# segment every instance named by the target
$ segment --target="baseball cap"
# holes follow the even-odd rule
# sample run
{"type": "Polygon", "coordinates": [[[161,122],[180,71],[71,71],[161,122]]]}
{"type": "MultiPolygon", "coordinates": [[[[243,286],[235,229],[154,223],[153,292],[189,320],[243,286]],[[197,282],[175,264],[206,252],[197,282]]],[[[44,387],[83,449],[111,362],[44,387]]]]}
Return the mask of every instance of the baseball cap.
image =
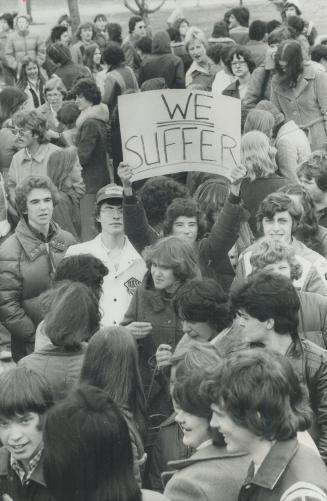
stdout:
{"type": "Polygon", "coordinates": [[[98,204],[103,201],[109,199],[123,199],[123,187],[116,184],[112,183],[103,187],[97,192],[96,199],[96,204],[98,204]]]}

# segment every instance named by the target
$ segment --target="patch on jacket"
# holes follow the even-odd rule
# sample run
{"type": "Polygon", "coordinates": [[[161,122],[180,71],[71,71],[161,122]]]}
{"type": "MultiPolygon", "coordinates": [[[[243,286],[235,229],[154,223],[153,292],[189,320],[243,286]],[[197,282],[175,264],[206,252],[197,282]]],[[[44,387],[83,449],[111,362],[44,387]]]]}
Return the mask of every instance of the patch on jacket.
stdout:
{"type": "Polygon", "coordinates": [[[125,288],[126,287],[129,294],[132,295],[135,293],[136,288],[140,285],[141,285],[141,281],[140,281],[134,277],[131,277],[129,280],[124,283],[125,288]]]}
{"type": "Polygon", "coordinates": [[[282,496],[281,501],[304,501],[308,500],[321,501],[327,501],[327,496],[321,489],[314,485],[310,483],[306,482],[297,482],[291,486],[282,496]]]}

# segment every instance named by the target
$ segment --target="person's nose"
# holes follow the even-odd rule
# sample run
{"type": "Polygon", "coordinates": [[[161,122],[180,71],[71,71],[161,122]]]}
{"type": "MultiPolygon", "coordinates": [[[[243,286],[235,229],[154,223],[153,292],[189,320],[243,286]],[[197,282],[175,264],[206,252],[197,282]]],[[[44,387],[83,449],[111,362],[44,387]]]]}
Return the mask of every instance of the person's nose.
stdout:
{"type": "Polygon", "coordinates": [[[183,412],[180,408],[176,413],[175,420],[178,424],[182,424],[184,423],[184,419],[183,412]]]}
{"type": "Polygon", "coordinates": [[[16,424],[12,424],[9,431],[9,442],[16,442],[22,439],[23,434],[21,430],[21,427],[16,424]]]}

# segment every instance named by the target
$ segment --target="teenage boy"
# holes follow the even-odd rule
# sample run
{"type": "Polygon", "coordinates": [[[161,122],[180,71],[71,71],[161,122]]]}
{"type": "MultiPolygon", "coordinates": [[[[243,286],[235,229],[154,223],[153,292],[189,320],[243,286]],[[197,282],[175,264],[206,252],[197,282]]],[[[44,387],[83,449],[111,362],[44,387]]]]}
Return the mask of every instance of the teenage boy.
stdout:
{"type": "Polygon", "coordinates": [[[7,501],[54,501],[47,489],[43,475],[43,444],[42,431],[45,412],[53,405],[52,394],[44,378],[38,374],[24,368],[15,368],[0,375],[0,440],[4,446],[0,449],[0,499],[7,501]]]}
{"type": "Polygon", "coordinates": [[[132,16],[129,20],[128,24],[129,30],[129,34],[123,42],[122,47],[125,57],[126,64],[131,67],[138,77],[138,73],[141,61],[135,47],[135,43],[142,37],[146,36],[146,27],[144,21],[141,17],[137,16],[132,16]]]}
{"type": "Polygon", "coordinates": [[[211,428],[217,428],[223,434],[229,453],[248,452],[252,460],[245,480],[238,496],[238,501],[327,501],[327,470],[318,454],[297,440],[297,432],[306,429],[310,421],[310,412],[303,390],[288,361],[276,353],[259,350],[247,350],[229,358],[208,376],[203,383],[204,392],[211,402],[212,415],[211,428]]]}
{"type": "Polygon", "coordinates": [[[307,340],[299,339],[298,329],[300,302],[297,292],[288,278],[279,274],[266,272],[262,272],[250,277],[231,292],[231,307],[238,317],[238,322],[241,329],[243,341],[252,346],[258,346],[275,351],[288,358],[296,371],[301,382],[307,386],[309,394],[311,407],[315,415],[315,428],[311,430],[323,460],[327,463],[327,351],[307,340]]]}
{"type": "Polygon", "coordinates": [[[306,161],[302,163],[298,169],[297,174],[301,184],[310,194],[313,200],[318,221],[321,226],[327,227],[327,151],[314,151],[306,161]]]}
{"type": "Polygon", "coordinates": [[[122,320],[136,287],[140,285],[146,270],[144,261],[131,244],[124,232],[123,217],[123,188],[114,184],[109,184],[99,190],[96,196],[96,206],[95,215],[96,225],[100,232],[93,240],[72,246],[67,251],[66,256],[82,254],[90,254],[100,259],[110,272],[104,277],[103,292],[100,302],[100,306],[103,312],[102,325],[118,325],[122,320]]]}

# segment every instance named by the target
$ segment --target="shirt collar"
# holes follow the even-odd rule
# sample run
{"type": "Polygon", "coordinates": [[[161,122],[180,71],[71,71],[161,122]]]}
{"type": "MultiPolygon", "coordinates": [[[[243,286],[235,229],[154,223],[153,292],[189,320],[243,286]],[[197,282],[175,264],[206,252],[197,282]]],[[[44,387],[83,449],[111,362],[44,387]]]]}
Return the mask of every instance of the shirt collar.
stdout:
{"type": "Polygon", "coordinates": [[[46,157],[48,146],[47,142],[46,144],[40,144],[39,148],[35,154],[33,155],[29,152],[27,148],[24,148],[24,156],[23,160],[30,161],[35,161],[39,163],[45,162],[44,161],[46,157]]]}
{"type": "Polygon", "coordinates": [[[284,441],[277,441],[273,446],[264,460],[254,477],[252,479],[253,471],[248,477],[245,483],[251,483],[270,490],[273,490],[282,475],[298,449],[298,442],[296,437],[292,439],[284,441]]]}
{"type": "MultiPolygon", "coordinates": [[[[26,469],[22,466],[21,462],[10,456],[10,464],[12,468],[16,473],[20,479],[22,485],[27,485],[30,481],[33,474],[36,470],[40,463],[43,451],[43,444],[40,449],[30,460],[28,464],[26,469]]],[[[41,479],[33,478],[33,479],[42,483],[41,479]]]]}

